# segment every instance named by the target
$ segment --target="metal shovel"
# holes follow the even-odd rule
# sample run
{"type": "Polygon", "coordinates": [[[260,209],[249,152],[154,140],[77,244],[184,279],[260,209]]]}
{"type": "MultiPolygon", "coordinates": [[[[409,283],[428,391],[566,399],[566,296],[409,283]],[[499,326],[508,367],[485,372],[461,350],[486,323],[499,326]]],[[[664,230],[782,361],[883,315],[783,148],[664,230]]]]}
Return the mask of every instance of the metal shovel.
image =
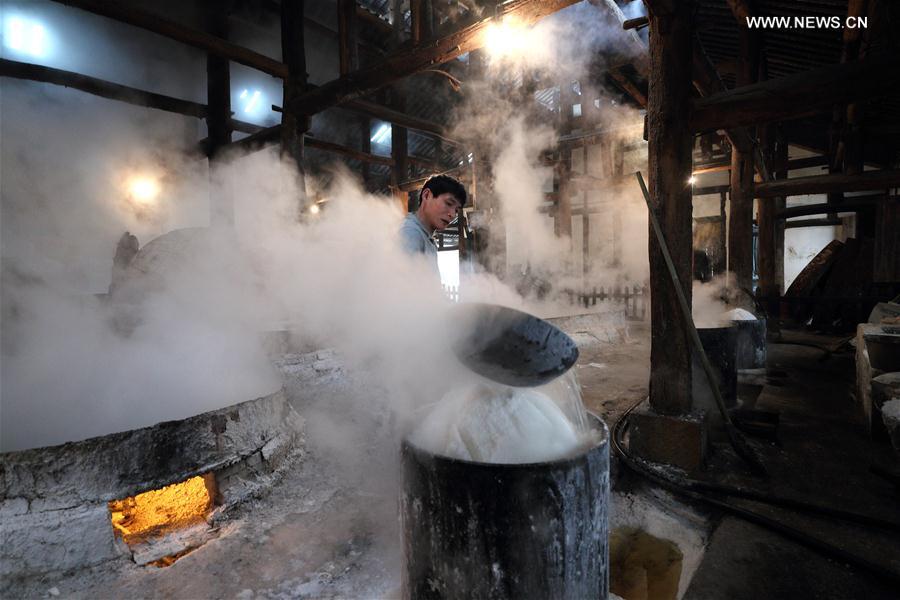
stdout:
{"type": "Polygon", "coordinates": [[[497,305],[481,303],[463,303],[454,308],[456,322],[461,325],[462,337],[454,346],[454,351],[463,364],[481,376],[506,385],[518,387],[534,387],[547,383],[567,371],[578,359],[578,349],[574,341],[565,333],[545,320],[521,311],[497,305]]]}

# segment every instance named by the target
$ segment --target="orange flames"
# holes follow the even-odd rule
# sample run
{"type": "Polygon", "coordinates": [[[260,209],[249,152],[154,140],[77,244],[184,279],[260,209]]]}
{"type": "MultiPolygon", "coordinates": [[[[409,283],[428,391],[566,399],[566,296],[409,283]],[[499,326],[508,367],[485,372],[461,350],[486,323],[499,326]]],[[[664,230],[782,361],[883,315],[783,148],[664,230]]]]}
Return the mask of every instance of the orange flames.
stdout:
{"type": "Polygon", "coordinates": [[[155,537],[162,536],[174,530],[206,522],[206,518],[212,507],[215,494],[215,483],[212,475],[193,477],[185,481],[123,499],[108,502],[112,524],[116,535],[121,537],[129,545],[155,537]]]}

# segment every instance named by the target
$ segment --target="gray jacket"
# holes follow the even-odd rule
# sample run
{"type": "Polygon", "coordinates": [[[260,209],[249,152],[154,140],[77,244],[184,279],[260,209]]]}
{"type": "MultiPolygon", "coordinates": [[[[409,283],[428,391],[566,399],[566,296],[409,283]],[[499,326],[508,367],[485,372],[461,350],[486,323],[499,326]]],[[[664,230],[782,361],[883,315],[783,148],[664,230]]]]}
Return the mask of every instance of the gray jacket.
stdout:
{"type": "Polygon", "coordinates": [[[404,219],[399,230],[399,235],[401,247],[408,253],[412,255],[425,255],[428,261],[433,267],[435,272],[439,275],[436,245],[432,236],[418,218],[415,213],[408,213],[404,219]]]}

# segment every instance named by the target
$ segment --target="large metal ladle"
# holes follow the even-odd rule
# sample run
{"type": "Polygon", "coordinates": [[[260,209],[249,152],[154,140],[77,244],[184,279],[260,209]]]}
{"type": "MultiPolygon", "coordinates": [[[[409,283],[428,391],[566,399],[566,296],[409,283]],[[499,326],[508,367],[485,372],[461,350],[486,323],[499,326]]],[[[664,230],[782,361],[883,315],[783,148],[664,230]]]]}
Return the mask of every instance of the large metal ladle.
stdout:
{"type": "Polygon", "coordinates": [[[577,361],[579,353],[575,342],[565,333],[545,320],[521,311],[497,305],[481,303],[463,303],[454,307],[454,317],[464,335],[454,346],[454,351],[463,364],[481,376],[506,385],[518,387],[533,387],[545,384],[566,372],[577,361]]]}

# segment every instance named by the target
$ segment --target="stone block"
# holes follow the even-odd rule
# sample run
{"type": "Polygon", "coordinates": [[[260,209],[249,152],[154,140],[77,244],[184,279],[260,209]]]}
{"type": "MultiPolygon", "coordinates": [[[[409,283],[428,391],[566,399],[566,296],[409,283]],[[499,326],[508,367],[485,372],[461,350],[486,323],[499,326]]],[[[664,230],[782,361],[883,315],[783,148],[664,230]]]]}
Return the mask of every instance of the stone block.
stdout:
{"type": "Polygon", "coordinates": [[[649,406],[649,402],[645,401],[629,415],[629,448],[632,454],[647,461],[671,465],[682,469],[690,473],[702,468],[706,457],[708,441],[708,434],[705,414],[699,412],[686,415],[671,416],[658,414],[649,406]]]}
{"type": "Polygon", "coordinates": [[[122,555],[116,545],[108,509],[105,502],[62,510],[43,512],[31,512],[4,520],[0,550],[0,576],[7,577],[47,571],[48,564],[57,570],[80,568],[98,564],[122,555]]]}

